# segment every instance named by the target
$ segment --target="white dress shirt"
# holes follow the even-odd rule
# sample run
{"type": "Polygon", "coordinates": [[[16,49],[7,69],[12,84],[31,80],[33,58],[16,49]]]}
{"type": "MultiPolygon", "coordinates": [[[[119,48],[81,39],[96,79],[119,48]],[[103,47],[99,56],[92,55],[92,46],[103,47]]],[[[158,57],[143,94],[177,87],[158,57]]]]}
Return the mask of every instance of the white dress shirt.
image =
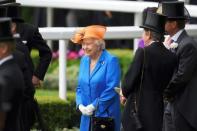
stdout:
{"type": "Polygon", "coordinates": [[[0,66],[5,62],[11,59],[13,59],[13,55],[10,55],[2,59],[0,59],[0,66]]]}

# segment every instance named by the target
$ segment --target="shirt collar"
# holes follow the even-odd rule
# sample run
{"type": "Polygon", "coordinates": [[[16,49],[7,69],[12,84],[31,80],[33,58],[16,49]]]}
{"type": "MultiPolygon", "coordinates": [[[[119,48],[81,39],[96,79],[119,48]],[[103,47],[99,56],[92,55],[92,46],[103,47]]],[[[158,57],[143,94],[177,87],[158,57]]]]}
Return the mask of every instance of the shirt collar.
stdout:
{"type": "Polygon", "coordinates": [[[151,41],[146,45],[144,46],[148,46],[155,42],[156,41],[151,41]]]}
{"type": "Polygon", "coordinates": [[[12,35],[14,36],[12,37],[16,38],[20,38],[20,34],[18,33],[16,33],[12,35]]]}
{"type": "Polygon", "coordinates": [[[0,66],[5,62],[13,58],[13,56],[11,55],[8,56],[0,60],[0,66]]]}
{"type": "Polygon", "coordinates": [[[176,42],[181,33],[185,30],[183,29],[180,30],[175,34],[171,37],[172,40],[176,42]]]}

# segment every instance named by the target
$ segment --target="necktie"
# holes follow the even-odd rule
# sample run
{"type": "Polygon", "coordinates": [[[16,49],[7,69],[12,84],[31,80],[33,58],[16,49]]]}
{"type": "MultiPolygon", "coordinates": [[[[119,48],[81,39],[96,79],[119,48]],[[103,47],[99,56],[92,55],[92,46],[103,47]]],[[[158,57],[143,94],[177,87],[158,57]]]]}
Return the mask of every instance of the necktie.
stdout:
{"type": "MultiPolygon", "coordinates": [[[[174,53],[175,53],[175,48],[170,48],[170,51],[174,53]]],[[[173,38],[172,40],[171,38],[171,45],[174,41],[173,38]]]]}

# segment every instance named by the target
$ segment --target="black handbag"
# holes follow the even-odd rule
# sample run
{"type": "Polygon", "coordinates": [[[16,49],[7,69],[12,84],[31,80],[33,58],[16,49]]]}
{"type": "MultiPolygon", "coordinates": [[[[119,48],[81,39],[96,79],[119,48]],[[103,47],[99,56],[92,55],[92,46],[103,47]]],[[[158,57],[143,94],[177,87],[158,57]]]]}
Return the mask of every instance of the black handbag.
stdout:
{"type": "Polygon", "coordinates": [[[91,119],[91,131],[114,131],[115,129],[115,127],[114,118],[108,117],[100,117],[92,116],[91,119]]]}
{"type": "Polygon", "coordinates": [[[137,131],[139,131],[143,129],[143,125],[140,120],[139,118],[138,109],[138,104],[140,100],[142,88],[143,77],[144,73],[145,63],[145,50],[143,47],[144,53],[144,57],[142,70],[141,74],[141,78],[139,92],[138,96],[137,96],[137,92],[136,95],[135,94],[133,98],[132,96],[132,110],[130,116],[133,118],[135,126],[137,131]],[[137,100],[137,97],[138,97],[138,102],[137,100]]]}
{"type": "MultiPolygon", "coordinates": [[[[115,125],[114,118],[110,117],[105,117],[96,116],[95,113],[97,112],[94,112],[91,118],[91,131],[114,131],[115,129],[115,125]]],[[[109,116],[109,113],[107,108],[106,111],[108,116],[109,116]]],[[[97,107],[96,107],[98,110],[98,104],[97,102],[97,107]]]]}

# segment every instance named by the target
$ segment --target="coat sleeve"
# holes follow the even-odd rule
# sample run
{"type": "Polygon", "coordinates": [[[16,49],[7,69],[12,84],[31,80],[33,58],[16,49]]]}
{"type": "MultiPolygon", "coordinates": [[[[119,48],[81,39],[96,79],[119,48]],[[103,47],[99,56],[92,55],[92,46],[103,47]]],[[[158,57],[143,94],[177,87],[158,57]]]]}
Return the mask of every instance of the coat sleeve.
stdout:
{"type": "Polygon", "coordinates": [[[77,106],[77,109],[80,104],[84,104],[82,102],[81,96],[81,92],[80,79],[81,74],[83,69],[82,68],[82,64],[84,60],[84,57],[82,57],[80,63],[79,73],[78,78],[78,84],[76,90],[76,108],[77,106]]]}
{"type": "Polygon", "coordinates": [[[79,105],[82,104],[81,94],[81,90],[80,83],[78,83],[78,85],[76,89],[76,107],[78,108],[79,105]]]}
{"type": "Polygon", "coordinates": [[[184,89],[184,88],[188,82],[192,79],[193,72],[196,70],[197,60],[197,50],[195,46],[194,48],[194,45],[190,43],[187,43],[182,49],[181,53],[179,57],[179,62],[177,71],[174,74],[168,86],[165,90],[165,94],[167,94],[169,96],[173,96],[177,93],[184,89]]]}
{"type": "Polygon", "coordinates": [[[120,68],[118,59],[115,57],[113,57],[110,61],[107,66],[106,79],[106,88],[101,94],[99,98],[95,99],[93,103],[92,103],[94,107],[98,108],[100,113],[104,112],[110,105],[114,100],[113,98],[117,95],[119,95],[115,92],[114,88],[119,86],[120,82],[120,68]]]}
{"type": "Polygon", "coordinates": [[[137,84],[139,84],[140,80],[142,65],[143,67],[144,52],[142,48],[138,48],[135,54],[133,61],[130,65],[128,70],[123,81],[122,86],[122,92],[125,97],[128,98],[129,95],[134,91],[137,84]]]}
{"type": "Polygon", "coordinates": [[[21,70],[22,71],[25,84],[25,88],[24,95],[28,97],[33,97],[35,92],[35,89],[32,83],[31,72],[28,66],[27,59],[25,54],[17,50],[15,50],[15,52],[13,54],[15,60],[21,70]]]}
{"type": "Polygon", "coordinates": [[[33,31],[33,35],[31,41],[30,39],[30,44],[34,49],[38,50],[39,54],[39,62],[37,66],[34,71],[34,75],[38,77],[41,80],[43,80],[46,72],[50,63],[52,57],[52,53],[50,49],[46,43],[43,39],[37,28],[34,27],[33,31]]]}
{"type": "Polygon", "coordinates": [[[11,110],[11,101],[14,95],[14,91],[9,89],[9,86],[6,84],[10,82],[6,79],[7,77],[6,76],[2,77],[0,75],[0,88],[1,86],[0,91],[0,113],[1,111],[3,112],[7,112],[11,110]]]}

